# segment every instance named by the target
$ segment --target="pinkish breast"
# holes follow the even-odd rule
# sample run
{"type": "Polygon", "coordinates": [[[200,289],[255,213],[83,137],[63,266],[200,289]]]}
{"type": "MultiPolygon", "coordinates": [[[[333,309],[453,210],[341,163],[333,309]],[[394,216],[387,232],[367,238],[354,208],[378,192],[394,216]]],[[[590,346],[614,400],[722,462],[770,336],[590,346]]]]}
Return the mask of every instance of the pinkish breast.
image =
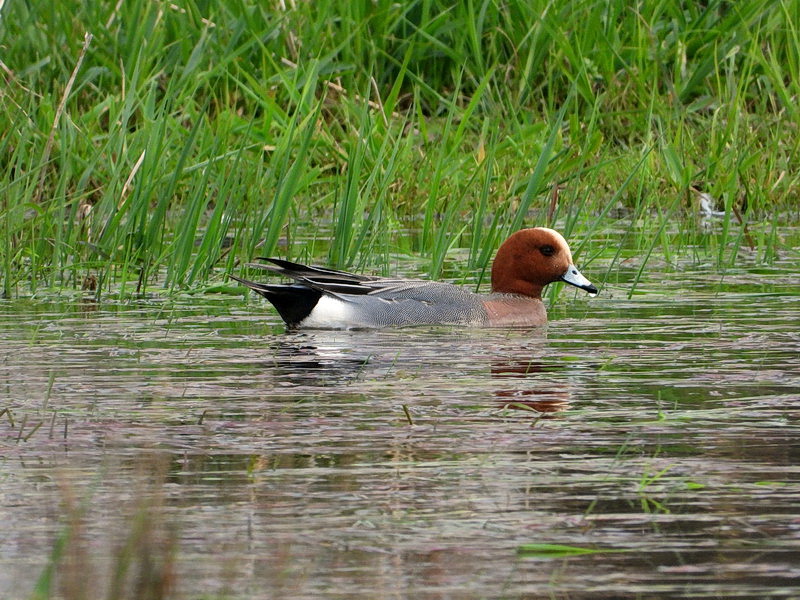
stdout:
{"type": "Polygon", "coordinates": [[[545,306],[541,299],[509,294],[492,294],[482,301],[488,316],[488,324],[495,327],[510,326],[539,326],[547,323],[547,315],[545,306]]]}

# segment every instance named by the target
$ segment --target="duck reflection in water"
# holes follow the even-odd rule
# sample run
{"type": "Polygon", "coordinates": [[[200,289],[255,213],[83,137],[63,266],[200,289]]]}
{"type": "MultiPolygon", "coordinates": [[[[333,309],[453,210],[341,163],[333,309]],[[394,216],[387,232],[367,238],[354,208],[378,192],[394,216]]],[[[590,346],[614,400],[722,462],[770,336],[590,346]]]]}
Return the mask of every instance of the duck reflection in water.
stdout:
{"type": "MultiPolygon", "coordinates": [[[[397,339],[383,339],[379,333],[365,332],[355,333],[315,332],[311,334],[294,334],[272,342],[272,359],[260,362],[260,368],[268,367],[276,378],[283,380],[284,385],[312,387],[339,387],[354,383],[361,378],[393,378],[394,371],[401,365],[402,370],[409,371],[409,362],[417,366],[423,362],[421,357],[410,358],[412,351],[407,348],[397,349],[397,339]],[[398,361],[400,354],[408,359],[398,361]]],[[[518,354],[514,356],[495,356],[487,361],[490,375],[494,383],[486,389],[495,403],[517,409],[553,415],[568,408],[573,393],[572,386],[558,375],[565,367],[518,354]]]]}
{"type": "Polygon", "coordinates": [[[355,356],[346,351],[346,347],[315,343],[313,339],[302,342],[296,339],[278,340],[272,344],[273,355],[271,360],[261,364],[269,367],[275,375],[291,384],[298,386],[339,386],[353,381],[359,377],[371,360],[371,356],[355,356]]]}
{"type": "Polygon", "coordinates": [[[549,380],[543,377],[544,374],[561,370],[559,366],[528,359],[514,359],[516,360],[493,361],[491,368],[492,377],[507,379],[509,387],[504,389],[499,389],[494,392],[497,402],[510,408],[528,411],[533,410],[540,413],[556,413],[569,409],[571,394],[571,387],[566,383],[549,380]]]}

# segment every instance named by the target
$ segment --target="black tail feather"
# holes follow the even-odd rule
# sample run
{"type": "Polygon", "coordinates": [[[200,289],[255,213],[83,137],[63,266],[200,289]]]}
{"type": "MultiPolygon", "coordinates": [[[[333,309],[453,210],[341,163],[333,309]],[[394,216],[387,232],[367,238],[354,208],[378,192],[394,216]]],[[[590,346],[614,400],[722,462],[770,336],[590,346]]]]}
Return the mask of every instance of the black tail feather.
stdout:
{"type": "Polygon", "coordinates": [[[291,327],[296,326],[306,318],[314,308],[322,295],[322,291],[300,284],[281,285],[275,284],[267,284],[250,281],[233,275],[228,276],[233,279],[258,293],[271,302],[287,325],[291,327]]]}

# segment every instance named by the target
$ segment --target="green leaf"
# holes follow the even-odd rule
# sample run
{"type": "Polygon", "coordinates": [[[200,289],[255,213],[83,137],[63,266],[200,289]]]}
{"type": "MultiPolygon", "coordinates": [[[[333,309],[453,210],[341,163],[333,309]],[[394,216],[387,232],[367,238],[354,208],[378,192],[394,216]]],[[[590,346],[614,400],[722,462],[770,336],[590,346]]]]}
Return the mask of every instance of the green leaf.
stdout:
{"type": "Polygon", "coordinates": [[[615,549],[589,548],[557,544],[541,543],[530,543],[521,545],[517,547],[517,554],[523,556],[529,557],[552,558],[557,558],[590,554],[611,553],[621,553],[630,551],[626,549],[615,549]]]}

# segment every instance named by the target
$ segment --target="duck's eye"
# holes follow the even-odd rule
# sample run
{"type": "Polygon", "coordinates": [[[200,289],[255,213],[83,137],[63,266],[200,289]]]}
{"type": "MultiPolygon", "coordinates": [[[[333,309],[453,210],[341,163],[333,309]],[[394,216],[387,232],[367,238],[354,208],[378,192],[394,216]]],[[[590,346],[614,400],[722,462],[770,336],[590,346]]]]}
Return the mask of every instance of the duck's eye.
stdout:
{"type": "Polygon", "coordinates": [[[555,248],[553,246],[549,245],[545,245],[540,248],[541,253],[545,256],[551,256],[556,253],[555,252],[555,248]]]}

